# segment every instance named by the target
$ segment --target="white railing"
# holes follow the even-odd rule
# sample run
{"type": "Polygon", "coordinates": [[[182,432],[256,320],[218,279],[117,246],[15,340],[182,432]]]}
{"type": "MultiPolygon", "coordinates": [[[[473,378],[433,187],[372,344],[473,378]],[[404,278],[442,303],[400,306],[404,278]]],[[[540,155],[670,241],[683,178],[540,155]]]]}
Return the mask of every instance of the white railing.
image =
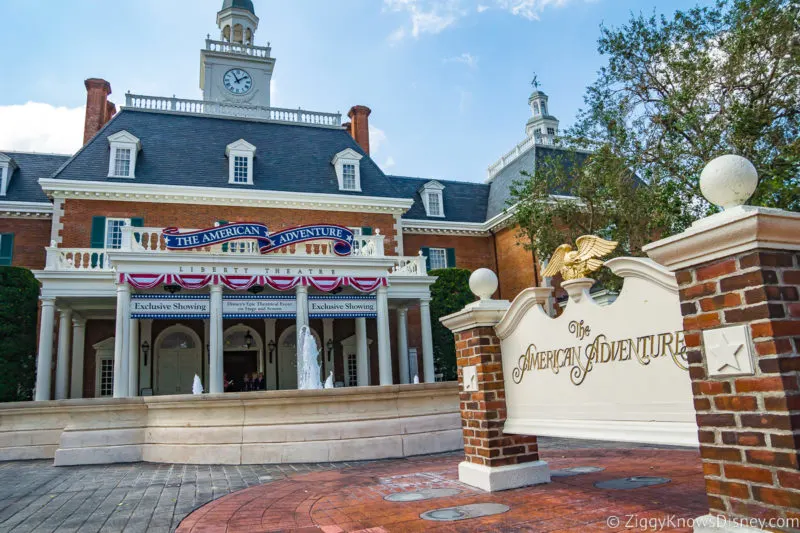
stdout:
{"type": "Polygon", "coordinates": [[[543,135],[539,133],[525,139],[519,143],[511,150],[505,154],[493,164],[488,167],[487,172],[487,179],[491,179],[499,173],[504,168],[523,154],[530,148],[535,145],[546,146],[551,146],[555,145],[555,137],[552,135],[543,135]]]}
{"type": "MultiPolygon", "coordinates": [[[[122,246],[118,249],[82,248],[59,248],[53,245],[47,249],[45,270],[53,271],[108,272],[113,270],[109,257],[109,252],[125,252],[163,254],[175,253],[167,249],[162,234],[162,228],[149,228],[125,226],[122,230],[122,246]]],[[[330,241],[311,241],[285,247],[268,254],[275,256],[325,256],[346,261],[361,258],[391,258],[395,263],[388,273],[398,276],[427,276],[426,259],[423,255],[413,256],[385,256],[384,245],[385,236],[376,231],[375,235],[357,236],[350,256],[342,258],[335,256],[330,241]]],[[[194,254],[216,254],[238,256],[262,256],[256,240],[239,240],[188,251],[194,254]]],[[[181,229],[187,232],[193,230],[181,229]]]]}
{"type": "Polygon", "coordinates": [[[208,51],[232,54],[246,55],[248,56],[262,58],[270,58],[271,51],[271,47],[262,47],[251,45],[222,41],[218,41],[210,39],[206,39],[206,50],[208,51]]]}
{"type": "Polygon", "coordinates": [[[111,270],[108,254],[105,249],[64,248],[48,247],[46,250],[46,270],[67,271],[107,271],[111,270]]]}
{"type": "Polygon", "coordinates": [[[126,93],[126,107],[137,109],[183,113],[212,115],[259,119],[280,122],[329,127],[341,127],[341,114],[282,108],[267,107],[227,102],[220,102],[186,99],[174,97],[165,97],[142,95],[126,93]]]}

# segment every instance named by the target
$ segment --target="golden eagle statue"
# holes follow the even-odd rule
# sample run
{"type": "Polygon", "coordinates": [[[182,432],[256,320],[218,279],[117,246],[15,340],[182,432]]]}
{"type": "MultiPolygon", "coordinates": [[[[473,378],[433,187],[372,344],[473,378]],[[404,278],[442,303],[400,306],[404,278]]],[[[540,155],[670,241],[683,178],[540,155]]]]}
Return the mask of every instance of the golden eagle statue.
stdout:
{"type": "Polygon", "coordinates": [[[552,277],[560,272],[564,281],[582,278],[602,267],[604,262],[598,259],[612,253],[616,248],[619,242],[606,240],[593,235],[585,235],[576,239],[577,250],[573,250],[572,246],[568,244],[561,245],[554,252],[546,268],[542,274],[545,277],[552,277]]]}

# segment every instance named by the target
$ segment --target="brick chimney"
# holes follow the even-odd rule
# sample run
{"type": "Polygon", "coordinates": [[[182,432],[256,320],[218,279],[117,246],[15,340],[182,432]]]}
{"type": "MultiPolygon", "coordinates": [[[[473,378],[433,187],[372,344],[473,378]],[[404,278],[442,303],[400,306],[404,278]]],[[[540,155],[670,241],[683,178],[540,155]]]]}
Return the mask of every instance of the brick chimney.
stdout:
{"type": "Polygon", "coordinates": [[[97,78],[91,78],[84,81],[87,92],[87,100],[85,117],[84,138],[84,145],[111,119],[116,112],[114,104],[108,101],[108,96],[112,93],[110,84],[105,80],[97,78]]]}
{"type": "Polygon", "coordinates": [[[354,140],[360,145],[367,155],[370,155],[369,134],[369,117],[371,110],[365,106],[358,105],[352,107],[348,113],[348,116],[351,120],[349,131],[354,140]]]}

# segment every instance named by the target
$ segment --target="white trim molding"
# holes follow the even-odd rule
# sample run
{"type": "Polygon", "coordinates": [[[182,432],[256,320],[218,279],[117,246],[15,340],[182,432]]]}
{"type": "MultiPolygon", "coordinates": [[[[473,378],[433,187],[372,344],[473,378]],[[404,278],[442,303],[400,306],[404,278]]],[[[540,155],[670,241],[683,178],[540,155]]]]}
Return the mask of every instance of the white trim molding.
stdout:
{"type": "Polygon", "coordinates": [[[0,197],[6,196],[9,184],[12,176],[17,166],[13,158],[0,152],[0,197]]]}
{"type": "Polygon", "coordinates": [[[14,202],[0,201],[0,217],[11,218],[9,217],[20,218],[51,218],[53,214],[53,205],[48,202],[14,202]]]}
{"type": "Polygon", "coordinates": [[[361,192],[360,175],[360,161],[363,156],[351,148],[348,148],[336,154],[331,163],[334,165],[340,191],[357,192],[361,192]],[[354,187],[346,189],[344,181],[345,166],[352,166],[354,174],[354,187]]]}
{"type": "Polygon", "coordinates": [[[262,190],[248,190],[192,186],[159,185],[135,183],[103,182],[41,178],[39,183],[45,192],[53,198],[131,201],[155,203],[164,203],[244,206],[315,210],[368,212],[393,214],[406,212],[413,204],[413,200],[406,198],[390,198],[367,196],[348,196],[333,194],[304,193],[262,190]]]}
{"type": "Polygon", "coordinates": [[[108,177],[135,179],[135,170],[138,151],[141,150],[141,141],[129,132],[123,130],[107,137],[110,147],[108,177]],[[129,153],[129,165],[127,175],[122,173],[118,173],[116,169],[116,165],[120,152],[127,150],[129,153]]]}
{"type": "Polygon", "coordinates": [[[229,160],[229,178],[228,183],[238,185],[253,185],[253,162],[257,148],[243,139],[241,139],[233,143],[227,145],[225,153],[229,160]],[[236,170],[236,158],[246,158],[247,171],[245,182],[235,181],[236,170]]]}

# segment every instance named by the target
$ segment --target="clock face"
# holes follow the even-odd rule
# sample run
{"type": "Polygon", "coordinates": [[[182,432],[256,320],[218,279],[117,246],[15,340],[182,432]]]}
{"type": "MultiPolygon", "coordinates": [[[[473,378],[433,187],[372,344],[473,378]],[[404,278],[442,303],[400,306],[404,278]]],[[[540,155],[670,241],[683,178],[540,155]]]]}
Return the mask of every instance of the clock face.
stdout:
{"type": "Polygon", "coordinates": [[[234,94],[241,95],[248,93],[252,86],[252,78],[247,71],[236,68],[226,72],[223,78],[224,87],[230,92],[234,94]]]}

